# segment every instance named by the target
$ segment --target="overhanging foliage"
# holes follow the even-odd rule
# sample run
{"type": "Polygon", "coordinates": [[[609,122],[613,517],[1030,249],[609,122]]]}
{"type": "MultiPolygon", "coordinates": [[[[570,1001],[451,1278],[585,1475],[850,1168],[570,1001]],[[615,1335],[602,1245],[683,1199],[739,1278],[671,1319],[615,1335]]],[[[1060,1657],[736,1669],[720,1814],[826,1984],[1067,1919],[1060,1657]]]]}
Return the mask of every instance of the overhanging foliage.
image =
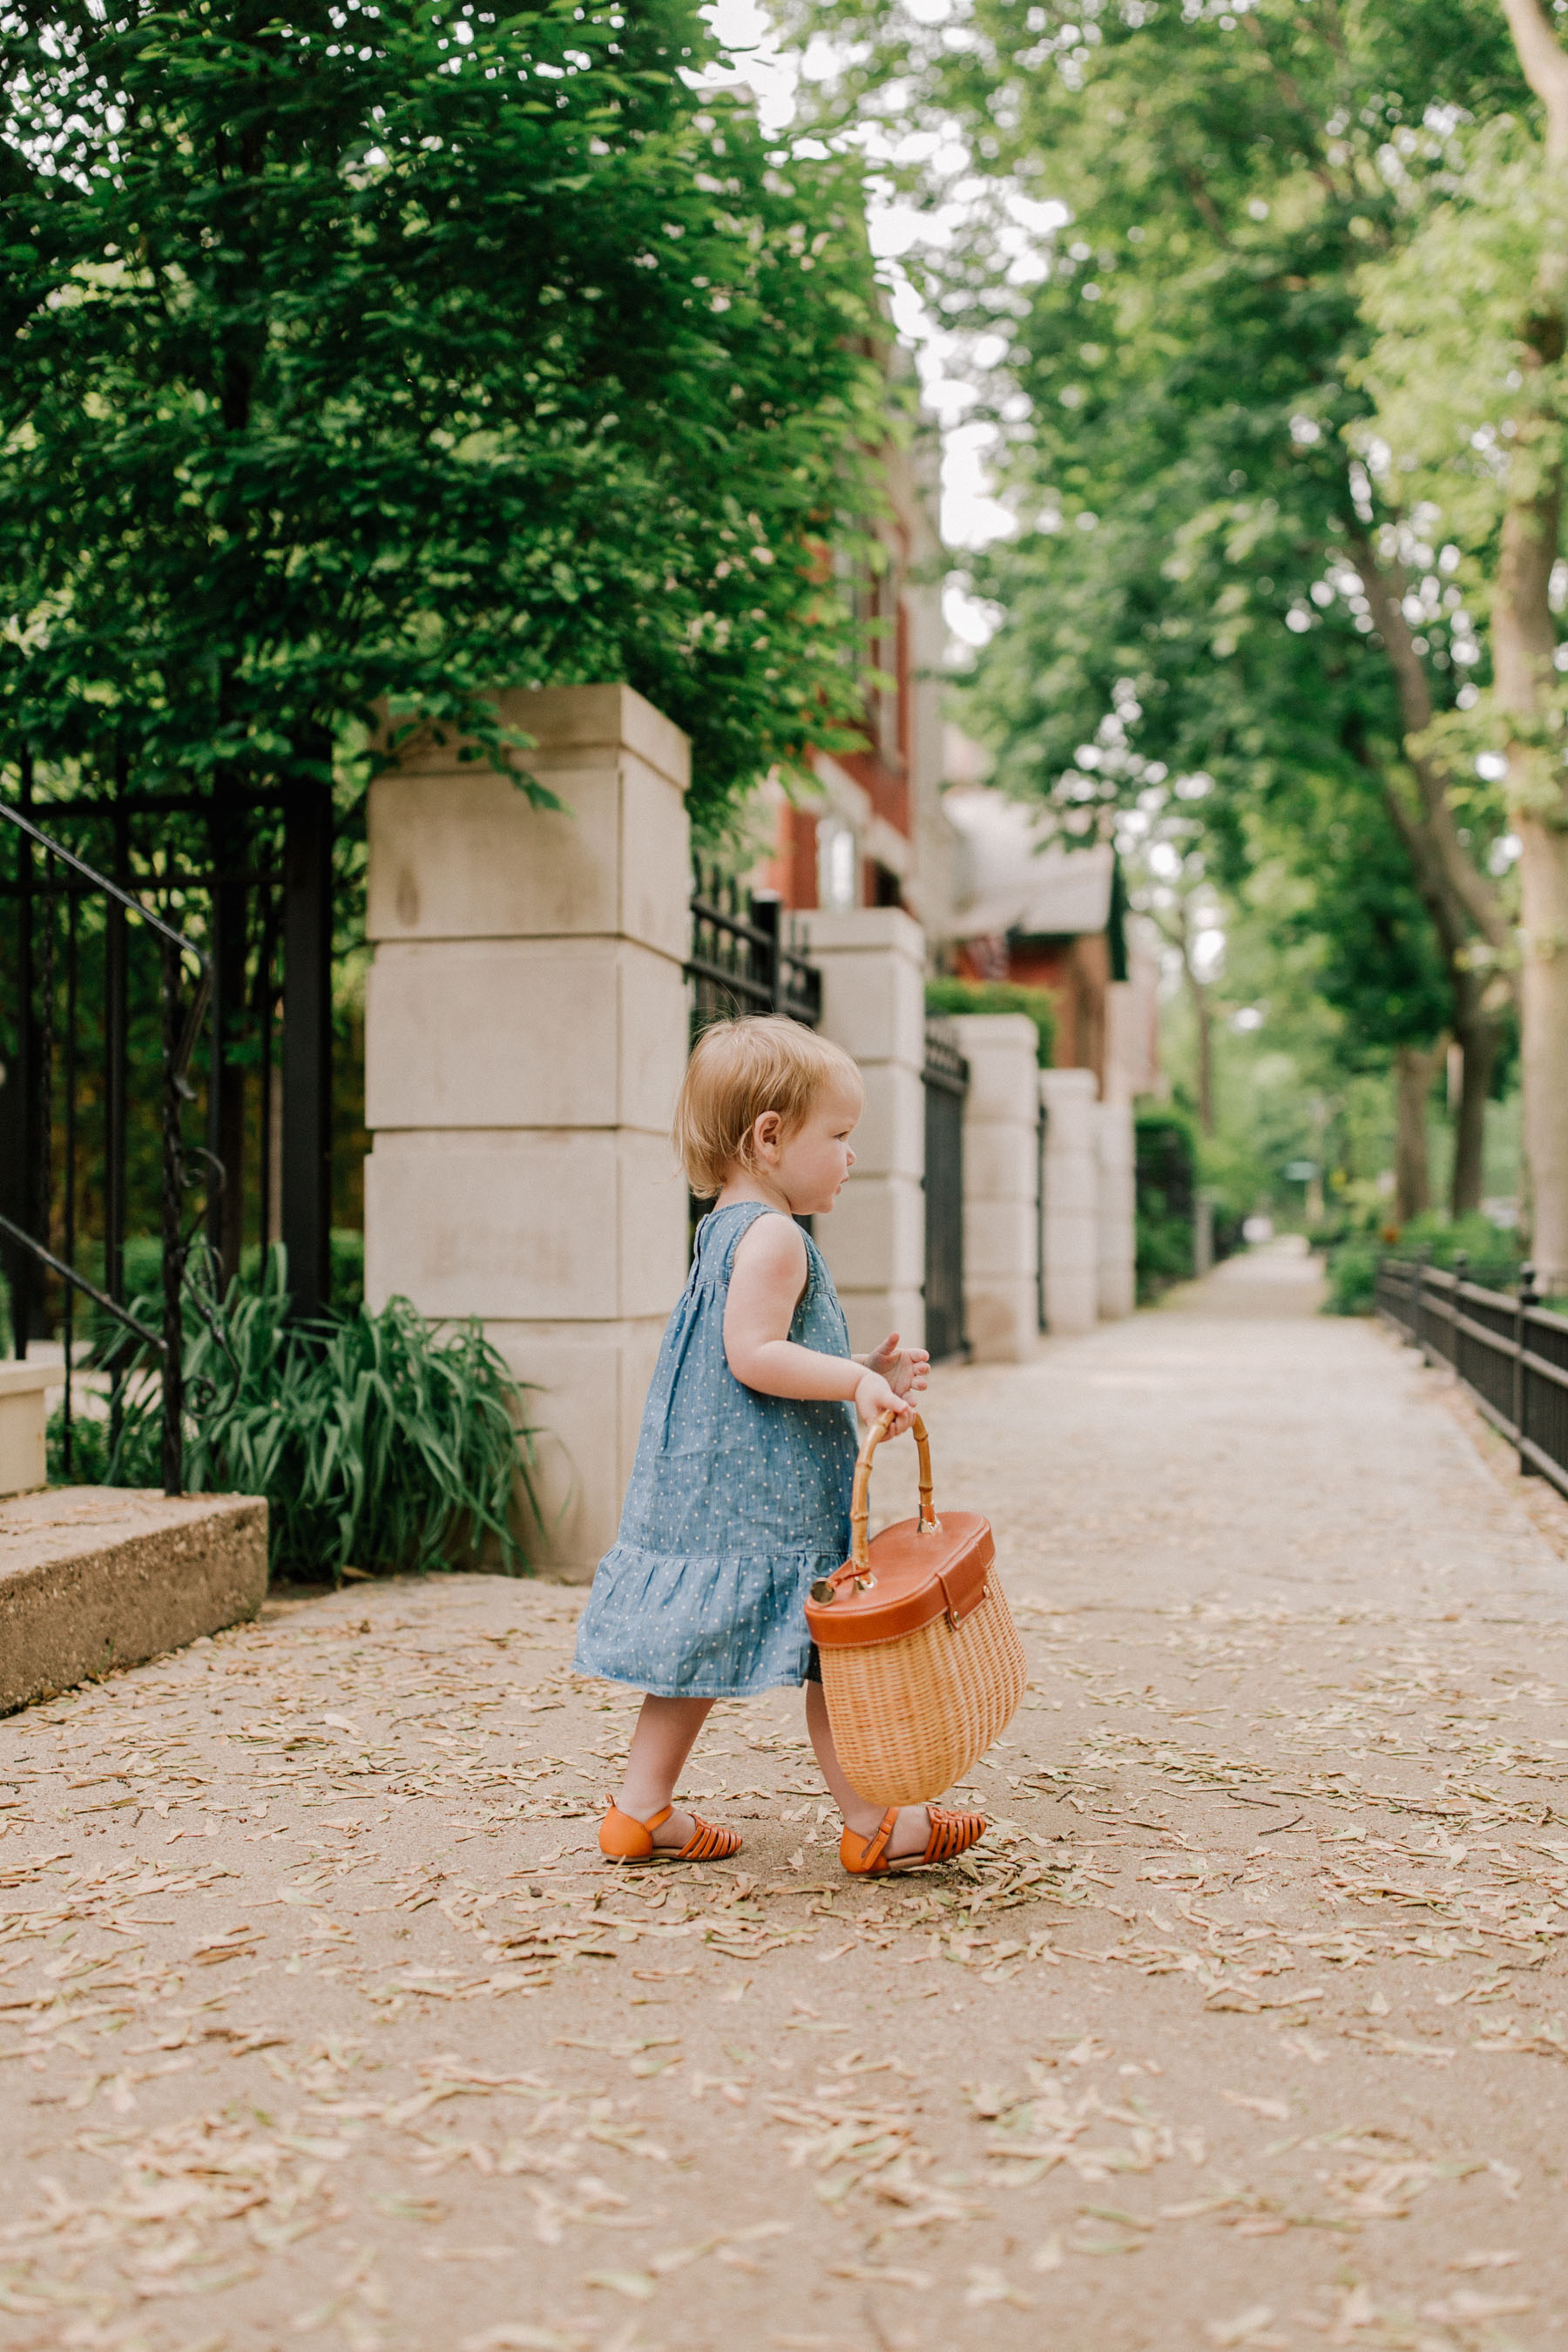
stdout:
{"type": "Polygon", "coordinates": [[[857,166],[834,153],[797,160],[763,137],[746,98],[692,86],[716,47],[689,0],[556,1],[509,16],[447,0],[154,6],[68,0],[1,13],[0,297],[8,355],[0,392],[0,571],[8,589],[0,657],[0,748],[106,758],[118,738],[140,775],[242,786],[321,764],[330,740],[384,695],[484,733],[486,688],[626,677],[693,735],[699,820],[811,742],[844,742],[866,661],[832,564],[876,503],[871,451],[886,436],[886,395],[857,166]]]}

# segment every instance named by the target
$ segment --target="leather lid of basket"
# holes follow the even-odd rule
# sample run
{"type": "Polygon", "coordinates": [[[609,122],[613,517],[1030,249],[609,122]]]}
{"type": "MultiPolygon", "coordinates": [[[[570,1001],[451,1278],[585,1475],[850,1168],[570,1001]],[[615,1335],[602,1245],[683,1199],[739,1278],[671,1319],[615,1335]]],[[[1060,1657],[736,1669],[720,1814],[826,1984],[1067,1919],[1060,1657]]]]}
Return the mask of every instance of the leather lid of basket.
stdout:
{"type": "Polygon", "coordinates": [[[952,1510],[932,1525],[913,1517],[886,1528],[869,1543],[864,1570],[852,1559],[832,1576],[814,1583],[805,1610],[812,1638],[820,1646],[859,1645],[892,1640],[919,1630],[944,1614],[958,1624],[982,1601],[995,1553],[991,1524],[979,1513],[952,1510]]]}

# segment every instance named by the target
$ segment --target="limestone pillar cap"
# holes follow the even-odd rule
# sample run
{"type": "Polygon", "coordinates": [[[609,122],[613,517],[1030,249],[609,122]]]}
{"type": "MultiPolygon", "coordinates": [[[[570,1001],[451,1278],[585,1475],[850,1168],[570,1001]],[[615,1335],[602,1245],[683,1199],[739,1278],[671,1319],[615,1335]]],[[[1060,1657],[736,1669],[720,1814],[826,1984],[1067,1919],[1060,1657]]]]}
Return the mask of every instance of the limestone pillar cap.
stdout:
{"type": "MultiPolygon", "coordinates": [[[[540,754],[629,749],[684,794],[690,786],[690,739],[642,696],[624,682],[577,687],[501,688],[492,697],[501,721],[531,736],[540,754]]],[[[474,766],[468,740],[436,720],[418,726],[400,747],[395,766],[402,771],[426,773],[469,772],[474,766]]],[[[377,705],[377,725],[372,741],[384,748],[391,723],[384,701],[377,705]]]]}
{"type": "Polygon", "coordinates": [[[798,919],[812,953],[891,952],[916,965],[923,973],[925,960],[925,934],[921,925],[903,909],[893,908],[862,908],[841,910],[813,909],[802,912],[798,919]]]}

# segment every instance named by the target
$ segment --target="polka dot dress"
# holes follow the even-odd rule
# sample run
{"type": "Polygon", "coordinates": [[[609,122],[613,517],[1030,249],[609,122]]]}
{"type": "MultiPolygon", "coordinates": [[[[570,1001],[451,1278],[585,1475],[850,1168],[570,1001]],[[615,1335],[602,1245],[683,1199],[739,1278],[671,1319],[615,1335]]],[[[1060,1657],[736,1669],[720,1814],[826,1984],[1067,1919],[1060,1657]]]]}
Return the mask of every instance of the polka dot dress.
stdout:
{"type": "MultiPolygon", "coordinates": [[[[745,1202],[712,1213],[700,1223],[691,1274],[664,1336],[647,1405],[616,1544],[599,1564],[575,1647],[576,1669],[660,1696],[742,1696],[805,1681],[811,1646],[803,1608],[810,1581],[839,1566],[848,1554],[850,1496],[858,1443],[854,1407],[846,1402],[794,1400],[763,1395],[737,1381],[725,1359],[722,1325],[735,1250],[752,1223],[773,1210],[745,1202]]],[[[807,1236],[808,1280],[790,1328],[791,1339],[825,1354],[849,1356],[847,1327],[826,1263],[807,1236]]]]}

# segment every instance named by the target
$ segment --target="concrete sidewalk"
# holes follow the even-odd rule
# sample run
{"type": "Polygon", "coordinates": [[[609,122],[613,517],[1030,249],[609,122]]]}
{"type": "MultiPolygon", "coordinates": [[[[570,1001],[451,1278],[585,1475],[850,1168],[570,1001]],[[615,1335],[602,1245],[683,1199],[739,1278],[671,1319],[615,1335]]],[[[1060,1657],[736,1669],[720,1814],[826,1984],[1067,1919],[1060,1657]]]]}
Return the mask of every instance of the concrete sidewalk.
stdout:
{"type": "MultiPolygon", "coordinates": [[[[1546,2352],[1567,2325],[1568,1571],[1404,1352],[1373,1327],[1318,1318],[1312,1270],[1279,1250],[1228,1265],[1161,1310],[1045,1349],[1035,1365],[942,1372],[931,1399],[938,1495],[989,1510],[1033,1661],[1026,1708],[973,1780],[997,1826],[966,1865],[865,1888],[841,1880],[794,1694],[718,1712],[690,1791],[749,1841],[731,1867],[612,1879],[595,1860],[593,1825],[631,1709],[566,1670],[578,1594],[492,1579],[356,1586],[331,1599],[275,1599],[261,1622],[0,1725],[0,2344],[167,2351],[674,2352],[1143,2351],[1317,2346],[1546,2352]]],[[[913,1501],[913,1455],[879,1459],[874,1502],[891,1516],[913,1501]]]]}

